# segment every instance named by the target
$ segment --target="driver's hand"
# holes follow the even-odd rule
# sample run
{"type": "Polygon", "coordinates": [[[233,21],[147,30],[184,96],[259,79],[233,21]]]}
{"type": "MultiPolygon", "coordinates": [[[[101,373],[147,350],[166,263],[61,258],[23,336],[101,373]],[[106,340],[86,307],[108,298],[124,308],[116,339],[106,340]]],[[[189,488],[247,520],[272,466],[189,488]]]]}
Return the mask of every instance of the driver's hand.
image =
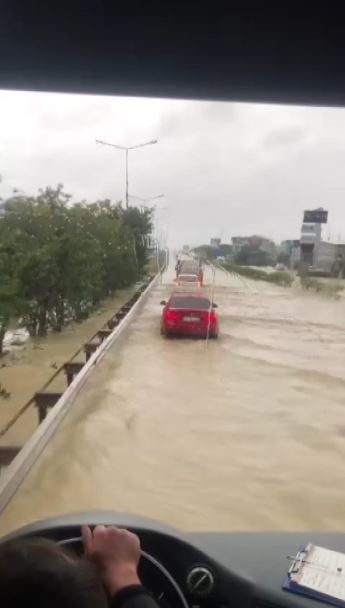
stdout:
{"type": "Polygon", "coordinates": [[[95,562],[99,569],[104,583],[108,591],[113,595],[121,589],[130,585],[136,585],[141,584],[138,575],[137,570],[140,557],[140,542],[138,537],[127,530],[114,527],[106,527],[100,524],[92,532],[89,526],[82,526],[82,534],[84,550],[87,557],[95,562]]]}

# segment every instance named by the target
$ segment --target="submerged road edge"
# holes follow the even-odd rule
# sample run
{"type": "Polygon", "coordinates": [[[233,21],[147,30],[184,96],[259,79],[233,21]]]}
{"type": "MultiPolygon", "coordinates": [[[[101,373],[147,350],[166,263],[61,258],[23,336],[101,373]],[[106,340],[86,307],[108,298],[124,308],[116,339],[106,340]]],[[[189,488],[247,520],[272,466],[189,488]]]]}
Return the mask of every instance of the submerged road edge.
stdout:
{"type": "Polygon", "coordinates": [[[139,312],[149,293],[158,281],[162,273],[157,273],[127,314],[114,329],[111,335],[107,338],[103,342],[93,354],[55,405],[48,414],[44,421],[40,424],[8,467],[0,483],[0,515],[4,510],[10,501],[57,430],[60,423],[72,407],[78,394],[95,368],[139,312]]]}

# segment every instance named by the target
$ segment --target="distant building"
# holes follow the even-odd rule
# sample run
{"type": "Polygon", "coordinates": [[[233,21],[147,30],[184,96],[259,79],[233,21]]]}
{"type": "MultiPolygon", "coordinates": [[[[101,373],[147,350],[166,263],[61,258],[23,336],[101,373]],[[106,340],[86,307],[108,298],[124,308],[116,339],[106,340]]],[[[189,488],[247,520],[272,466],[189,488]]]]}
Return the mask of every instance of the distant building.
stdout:
{"type": "Polygon", "coordinates": [[[298,239],[289,239],[281,242],[280,249],[281,252],[285,254],[290,255],[293,249],[299,248],[300,246],[300,240],[298,239]]]}
{"type": "Polygon", "coordinates": [[[235,255],[239,253],[242,249],[243,247],[248,245],[249,243],[249,238],[251,237],[232,237],[232,240],[233,252],[235,255]]]}
{"type": "Polygon", "coordinates": [[[322,224],[327,222],[327,211],[320,209],[313,212],[304,212],[304,220],[301,226],[300,249],[300,265],[299,263],[300,272],[304,272],[336,276],[344,276],[345,268],[345,244],[331,242],[322,240],[322,224]],[[305,221],[313,218],[314,222],[305,221]],[[319,217],[315,212],[322,213],[319,217]],[[311,217],[310,217],[311,213],[315,214],[311,217]]]}
{"type": "Polygon", "coordinates": [[[210,241],[210,246],[212,247],[219,248],[221,244],[221,238],[211,238],[210,241]]]}
{"type": "Polygon", "coordinates": [[[275,258],[277,254],[277,248],[274,242],[270,239],[269,239],[262,237],[253,237],[253,239],[256,239],[258,249],[266,253],[273,258],[275,258]]]}
{"type": "Polygon", "coordinates": [[[279,250],[279,256],[286,265],[292,269],[298,268],[301,252],[300,243],[300,239],[290,239],[282,241],[279,250]]]}

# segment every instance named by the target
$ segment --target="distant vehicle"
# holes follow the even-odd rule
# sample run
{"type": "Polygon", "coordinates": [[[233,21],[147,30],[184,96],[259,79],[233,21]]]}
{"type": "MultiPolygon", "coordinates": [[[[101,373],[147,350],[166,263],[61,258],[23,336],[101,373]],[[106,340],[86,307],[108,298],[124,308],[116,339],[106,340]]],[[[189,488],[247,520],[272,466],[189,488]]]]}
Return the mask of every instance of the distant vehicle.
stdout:
{"type": "Polygon", "coordinates": [[[181,260],[180,263],[179,268],[177,272],[177,276],[181,274],[194,274],[198,275],[201,286],[203,283],[203,274],[202,265],[200,261],[198,261],[189,259],[187,260],[181,260]]]}
{"type": "Polygon", "coordinates": [[[181,335],[218,338],[219,326],[218,316],[215,310],[218,306],[211,302],[209,298],[193,293],[173,293],[167,303],[165,300],[160,303],[164,306],[161,319],[161,334],[165,336],[181,335]]]}
{"type": "Polygon", "coordinates": [[[276,266],[276,270],[279,271],[284,271],[286,270],[286,266],[282,263],[277,263],[276,266]]]}
{"type": "Polygon", "coordinates": [[[198,261],[190,259],[185,260],[185,259],[180,261],[180,272],[187,273],[198,273],[200,266],[198,262],[198,261]]]}
{"type": "Polygon", "coordinates": [[[180,287],[182,286],[195,287],[199,288],[201,285],[199,276],[196,274],[179,274],[176,280],[176,285],[180,287]]]}
{"type": "Polygon", "coordinates": [[[177,259],[176,265],[175,266],[176,278],[177,278],[180,272],[181,266],[181,260],[177,259]]]}
{"type": "Polygon", "coordinates": [[[221,263],[225,262],[226,260],[224,256],[217,256],[216,260],[221,263]]]}

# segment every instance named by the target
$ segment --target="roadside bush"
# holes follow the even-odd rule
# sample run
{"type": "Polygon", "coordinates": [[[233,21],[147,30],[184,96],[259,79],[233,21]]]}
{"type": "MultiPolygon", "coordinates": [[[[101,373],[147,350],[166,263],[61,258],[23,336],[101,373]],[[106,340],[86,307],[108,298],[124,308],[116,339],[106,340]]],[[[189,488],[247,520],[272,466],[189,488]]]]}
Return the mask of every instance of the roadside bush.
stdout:
{"type": "Polygon", "coordinates": [[[10,394],[0,382],[0,400],[6,400],[10,398],[10,394]]]}
{"type": "Polygon", "coordinates": [[[293,281],[293,278],[290,273],[289,273],[285,271],[275,271],[271,273],[267,273],[266,278],[267,282],[272,282],[278,285],[285,286],[291,286],[293,281]]]}
{"type": "Polygon", "coordinates": [[[324,282],[317,279],[313,277],[307,276],[301,276],[300,281],[301,287],[306,290],[312,290],[319,293],[332,297],[337,297],[342,290],[343,292],[344,286],[342,283],[333,281],[324,282]]]}
{"type": "Polygon", "coordinates": [[[284,286],[291,286],[293,279],[289,273],[285,271],[275,271],[270,273],[259,269],[235,264],[231,263],[226,263],[221,265],[228,271],[235,274],[249,278],[254,280],[258,280],[273,283],[277,285],[284,286]]]}

